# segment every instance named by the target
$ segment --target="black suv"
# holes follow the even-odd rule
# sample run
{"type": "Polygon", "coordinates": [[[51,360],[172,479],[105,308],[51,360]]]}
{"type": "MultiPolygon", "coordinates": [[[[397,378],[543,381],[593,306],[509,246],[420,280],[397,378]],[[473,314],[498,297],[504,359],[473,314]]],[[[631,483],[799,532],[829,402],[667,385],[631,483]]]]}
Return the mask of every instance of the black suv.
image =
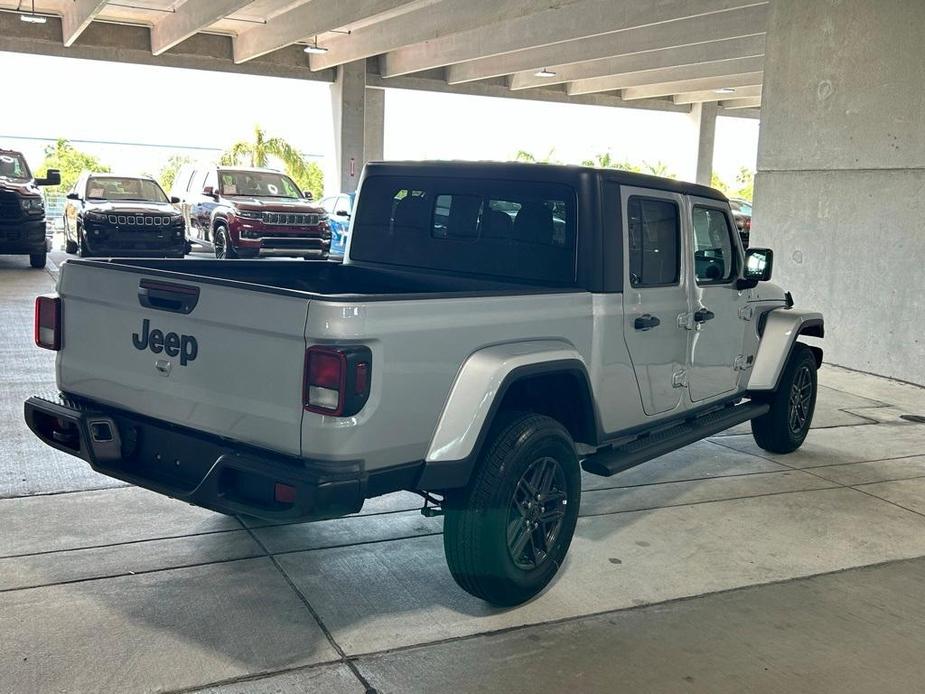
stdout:
{"type": "Polygon", "coordinates": [[[68,201],[64,214],[66,251],[85,257],[100,255],[114,256],[183,257],[186,251],[185,226],[182,216],[154,179],[84,172],[67,196],[68,201]]]}
{"type": "Polygon", "coordinates": [[[45,205],[38,186],[59,185],[61,176],[58,170],[49,169],[46,178],[34,178],[22,154],[15,151],[0,149],[0,254],[29,254],[32,268],[45,268],[47,252],[50,248],[50,239],[46,232],[45,205]]]}

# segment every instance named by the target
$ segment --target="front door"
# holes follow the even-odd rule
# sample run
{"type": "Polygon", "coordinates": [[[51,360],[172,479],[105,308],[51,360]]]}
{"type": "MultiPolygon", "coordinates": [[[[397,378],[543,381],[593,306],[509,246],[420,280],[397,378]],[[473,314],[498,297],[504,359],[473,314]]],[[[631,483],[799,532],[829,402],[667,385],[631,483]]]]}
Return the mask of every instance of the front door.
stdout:
{"type": "Polygon", "coordinates": [[[745,365],[743,351],[746,323],[741,312],[746,302],[745,292],[737,289],[736,284],[744,258],[734,222],[728,210],[713,200],[690,198],[691,213],[692,293],[691,313],[689,317],[691,344],[689,387],[691,400],[696,402],[731,394],[738,388],[741,370],[745,365]]]}
{"type": "Polygon", "coordinates": [[[647,415],[661,414],[681,407],[685,391],[688,331],[678,320],[689,312],[688,282],[682,242],[682,212],[685,208],[682,196],[673,193],[623,186],[622,191],[623,218],[627,225],[624,244],[624,336],[636,376],[643,408],[647,415]]]}

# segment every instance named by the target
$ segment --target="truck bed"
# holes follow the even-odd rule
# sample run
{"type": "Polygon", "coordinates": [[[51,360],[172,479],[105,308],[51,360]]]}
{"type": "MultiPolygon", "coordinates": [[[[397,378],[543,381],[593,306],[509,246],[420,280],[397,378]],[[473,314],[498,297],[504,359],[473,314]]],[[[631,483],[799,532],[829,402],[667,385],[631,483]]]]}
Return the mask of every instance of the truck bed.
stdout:
{"type": "Polygon", "coordinates": [[[233,286],[277,293],[291,293],[315,300],[349,300],[353,298],[365,301],[394,300],[405,298],[447,298],[453,296],[482,296],[541,293],[570,291],[568,288],[505,282],[490,278],[447,273],[414,271],[356,265],[344,265],[339,262],[315,260],[274,261],[258,260],[249,261],[140,259],[69,260],[75,264],[87,264],[117,270],[136,272],[204,283],[233,286]]]}

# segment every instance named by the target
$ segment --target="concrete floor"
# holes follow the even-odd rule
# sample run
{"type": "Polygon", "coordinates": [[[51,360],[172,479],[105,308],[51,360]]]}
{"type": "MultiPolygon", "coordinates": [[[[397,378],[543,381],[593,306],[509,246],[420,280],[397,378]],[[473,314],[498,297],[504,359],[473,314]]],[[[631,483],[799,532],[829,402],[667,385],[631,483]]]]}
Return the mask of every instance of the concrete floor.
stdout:
{"type": "Polygon", "coordinates": [[[371,501],[358,516],[312,524],[272,525],[226,518],[98,476],[80,461],[42,446],[22,424],[21,405],[26,396],[53,390],[53,354],[32,347],[32,297],[52,290],[58,253],[45,272],[29,270],[24,258],[0,257],[0,357],[5,368],[0,399],[0,561],[0,692],[366,692],[464,691],[481,692],[631,691],[636,692],[907,692],[921,690],[925,677],[925,455],[925,426],[900,419],[901,414],[925,414],[925,389],[824,366],[814,428],[802,450],[788,456],[769,455],[755,446],[746,428],[738,428],[609,479],[585,477],[582,514],[568,560],[551,588],[533,602],[512,610],[492,609],[456,588],[443,562],[440,520],[420,517],[417,497],[403,493],[371,501]]]}

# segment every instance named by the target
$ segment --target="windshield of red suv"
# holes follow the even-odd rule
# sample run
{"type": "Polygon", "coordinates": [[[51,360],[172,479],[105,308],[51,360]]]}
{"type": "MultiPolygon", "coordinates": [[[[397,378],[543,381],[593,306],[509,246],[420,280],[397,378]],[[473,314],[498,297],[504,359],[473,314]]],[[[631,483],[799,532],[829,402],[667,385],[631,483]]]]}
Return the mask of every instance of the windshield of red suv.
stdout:
{"type": "Polygon", "coordinates": [[[31,174],[25,161],[21,154],[13,152],[0,153],[0,177],[16,180],[31,180],[31,174]]]}
{"type": "Polygon", "coordinates": [[[229,196],[242,196],[288,198],[302,198],[301,193],[297,185],[288,177],[282,174],[273,172],[224,170],[219,172],[220,186],[220,193],[229,196]]]}
{"type": "Polygon", "coordinates": [[[149,179],[122,177],[90,177],[87,182],[86,194],[87,200],[116,200],[158,202],[168,202],[166,195],[156,182],[149,179]]]}

